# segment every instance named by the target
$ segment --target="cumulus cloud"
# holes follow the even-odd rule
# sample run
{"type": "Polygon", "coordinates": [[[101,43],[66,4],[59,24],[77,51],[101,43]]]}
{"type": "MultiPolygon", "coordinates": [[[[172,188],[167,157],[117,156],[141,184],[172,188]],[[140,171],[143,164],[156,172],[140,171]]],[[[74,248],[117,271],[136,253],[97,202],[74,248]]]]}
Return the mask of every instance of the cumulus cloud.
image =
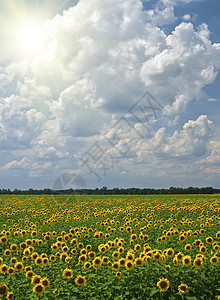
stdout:
{"type": "Polygon", "coordinates": [[[49,167],[50,165],[50,163],[46,163],[39,165],[41,164],[36,163],[32,163],[28,158],[24,157],[23,159],[19,161],[15,160],[8,163],[1,168],[6,169],[20,169],[18,168],[27,169],[41,169],[41,168],[45,169],[49,167]]]}
{"type": "Polygon", "coordinates": [[[161,159],[188,160],[198,159],[198,157],[202,157],[208,153],[208,146],[213,135],[213,124],[206,115],[200,115],[196,121],[190,120],[184,124],[181,131],[175,130],[173,134],[171,135],[167,133],[164,127],[160,128],[152,138],[144,145],[143,150],[138,152],[139,156],[145,153],[153,153],[157,157],[161,159]]]}
{"type": "Polygon", "coordinates": [[[165,108],[165,112],[169,114],[178,113],[185,111],[187,103],[193,99],[209,99],[202,90],[205,85],[214,82],[217,75],[220,64],[220,44],[214,44],[212,45],[209,39],[209,31],[206,24],[201,25],[196,32],[192,23],[180,23],[172,33],[166,37],[166,49],[157,54],[144,62],[140,72],[142,79],[145,83],[146,86],[150,86],[151,88],[159,98],[163,97],[168,105],[165,108]]]}
{"type": "Polygon", "coordinates": [[[191,18],[190,14],[187,14],[183,16],[183,20],[188,21],[191,19],[191,18]]]}
{"type": "MultiPolygon", "coordinates": [[[[194,179],[196,183],[195,177],[200,180],[200,185],[204,184],[208,178],[205,176],[209,176],[209,182],[216,181],[212,176],[214,174],[218,174],[220,171],[219,164],[220,166],[219,153],[219,143],[215,139],[216,137],[213,122],[209,120],[206,115],[201,115],[195,120],[190,120],[183,125],[181,129],[176,130],[172,133],[168,133],[168,130],[164,127],[157,130],[154,136],[148,139],[139,139],[136,144],[134,143],[130,143],[131,149],[127,158],[120,157],[117,161],[121,169],[126,169],[126,172],[134,176],[146,178],[150,183],[152,179],[162,182],[168,179],[180,185],[185,184],[191,185],[194,179]]],[[[111,153],[114,154],[115,149],[111,149],[111,153]]]]}
{"type": "MultiPolygon", "coordinates": [[[[2,96],[0,104],[0,148],[20,151],[20,160],[11,158],[12,166],[18,164],[25,157],[32,162],[36,159],[40,165],[43,161],[52,161],[55,165],[66,168],[77,152],[112,125],[113,121],[126,114],[135,101],[148,89],[165,107],[164,112],[167,116],[174,115],[174,122],[166,121],[175,125],[178,121],[178,114],[185,111],[188,103],[194,99],[205,101],[210,97],[202,90],[206,85],[214,82],[220,67],[220,44],[211,42],[209,29],[205,23],[196,29],[191,22],[183,22],[175,27],[171,34],[165,34],[163,26],[177,21],[174,8],[178,4],[186,4],[194,0],[159,0],[152,9],[144,9],[141,1],[133,0],[80,0],[76,6],[72,7],[44,23],[49,39],[48,50],[31,61],[10,62],[7,66],[0,67],[0,91],[2,96]]],[[[208,149],[207,140],[211,140],[212,124],[205,115],[194,121],[190,121],[184,125],[183,129],[169,136],[164,128],[159,129],[154,137],[150,137],[150,146],[145,144],[147,151],[155,151],[155,157],[179,158],[202,157],[208,149]]],[[[142,157],[144,152],[139,143],[135,155],[142,157]]],[[[189,16],[185,15],[183,20],[190,21],[189,16]]],[[[135,128],[141,126],[136,121],[135,128]]],[[[27,164],[26,160],[22,163],[27,164]]]]}
{"type": "Polygon", "coordinates": [[[24,148],[29,147],[31,142],[33,138],[37,137],[41,130],[41,125],[44,121],[44,115],[40,112],[33,108],[29,108],[28,99],[23,99],[18,96],[12,95],[7,98],[2,98],[0,104],[0,133],[1,131],[0,140],[0,145],[1,149],[9,149],[24,148]]]}

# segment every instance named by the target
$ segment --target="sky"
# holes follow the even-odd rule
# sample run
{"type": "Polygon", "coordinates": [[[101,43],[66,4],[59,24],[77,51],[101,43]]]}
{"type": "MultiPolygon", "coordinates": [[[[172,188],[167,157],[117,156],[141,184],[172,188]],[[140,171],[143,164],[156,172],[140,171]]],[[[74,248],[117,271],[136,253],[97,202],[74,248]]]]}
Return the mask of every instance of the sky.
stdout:
{"type": "Polygon", "coordinates": [[[220,175],[220,97],[220,0],[82,0],[76,1],[44,0],[0,0],[0,182],[0,188],[21,189],[37,189],[50,188],[59,189],[74,188],[127,187],[152,188],[187,187],[191,186],[198,187],[211,186],[219,189],[220,175]]]}

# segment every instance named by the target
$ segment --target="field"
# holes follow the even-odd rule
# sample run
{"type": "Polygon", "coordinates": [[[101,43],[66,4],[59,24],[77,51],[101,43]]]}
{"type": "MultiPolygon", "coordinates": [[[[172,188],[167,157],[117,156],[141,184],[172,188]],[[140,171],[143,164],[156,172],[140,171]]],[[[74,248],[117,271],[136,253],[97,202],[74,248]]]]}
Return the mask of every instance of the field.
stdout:
{"type": "Polygon", "coordinates": [[[220,299],[220,195],[179,195],[125,196],[121,195],[113,196],[51,196],[16,196],[0,195],[0,298],[5,299],[66,299],[174,299],[202,299],[206,300],[220,299]]]}

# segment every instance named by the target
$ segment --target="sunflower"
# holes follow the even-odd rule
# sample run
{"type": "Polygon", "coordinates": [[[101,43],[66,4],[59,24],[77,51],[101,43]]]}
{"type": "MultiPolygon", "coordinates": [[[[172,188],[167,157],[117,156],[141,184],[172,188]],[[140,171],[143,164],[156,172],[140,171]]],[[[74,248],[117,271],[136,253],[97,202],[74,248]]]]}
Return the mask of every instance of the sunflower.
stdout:
{"type": "Polygon", "coordinates": [[[36,237],[37,235],[37,231],[32,231],[31,234],[32,237],[36,237]]]}
{"type": "Polygon", "coordinates": [[[25,272],[32,271],[32,267],[30,266],[26,266],[24,269],[25,272]]]}
{"type": "Polygon", "coordinates": [[[87,252],[86,248],[84,248],[80,250],[80,254],[82,255],[86,255],[87,253],[87,252]]]}
{"type": "Polygon", "coordinates": [[[7,249],[4,251],[4,256],[9,257],[11,254],[11,250],[7,249]]]}
{"type": "Polygon", "coordinates": [[[187,255],[183,257],[182,260],[183,265],[187,267],[191,265],[191,257],[188,255],[187,255]]]}
{"type": "Polygon", "coordinates": [[[79,243],[78,246],[79,250],[80,249],[84,248],[84,244],[83,243],[79,243]]]}
{"type": "MultiPolygon", "coordinates": [[[[136,234],[132,234],[131,236],[131,240],[136,240],[137,239],[137,235],[136,234]]],[[[128,226],[127,230],[129,228],[128,226]]]]}
{"type": "Polygon", "coordinates": [[[12,275],[14,274],[15,270],[13,267],[9,267],[7,271],[7,274],[12,275]]]}
{"type": "Polygon", "coordinates": [[[85,262],[84,265],[84,269],[86,270],[90,269],[91,265],[91,263],[89,262],[85,262]]]}
{"type": "Polygon", "coordinates": [[[40,257],[38,257],[34,260],[35,264],[35,265],[39,266],[43,265],[43,259],[40,257]]]}
{"type": "Polygon", "coordinates": [[[10,248],[12,252],[13,251],[17,251],[18,247],[16,244],[11,244],[10,248]]]}
{"type": "Polygon", "coordinates": [[[189,292],[188,287],[186,284],[182,284],[178,286],[178,289],[180,293],[185,294],[189,292]]]}
{"type": "Polygon", "coordinates": [[[10,300],[14,300],[15,298],[14,293],[12,292],[8,292],[7,295],[7,299],[10,300]]]}
{"type": "Polygon", "coordinates": [[[210,258],[210,261],[212,265],[214,265],[218,264],[218,262],[219,260],[217,256],[214,256],[210,258]]]}
{"type": "Polygon", "coordinates": [[[171,269],[170,265],[166,265],[164,270],[167,272],[169,272],[170,268],[171,269]]]}
{"type": "Polygon", "coordinates": [[[177,260],[180,261],[181,261],[184,256],[180,251],[176,256],[177,260]]]}
{"type": "Polygon", "coordinates": [[[206,239],[206,243],[211,244],[213,242],[213,238],[211,237],[207,237],[206,239]]]}
{"type": "Polygon", "coordinates": [[[102,259],[103,264],[108,264],[109,260],[109,257],[105,256],[103,256],[102,259]]]}
{"type": "Polygon", "coordinates": [[[33,288],[33,292],[37,294],[38,295],[42,295],[45,289],[45,288],[42,283],[40,283],[36,284],[33,288]]]}
{"type": "Polygon", "coordinates": [[[102,264],[102,258],[98,257],[95,257],[93,261],[92,262],[94,267],[100,267],[102,264]]]}
{"type": "Polygon", "coordinates": [[[157,251],[153,254],[153,258],[157,261],[159,260],[161,256],[159,252],[157,251]]]}
{"type": "Polygon", "coordinates": [[[24,242],[23,241],[20,245],[20,249],[25,250],[23,249],[27,248],[27,244],[24,242]]]}
{"type": "Polygon", "coordinates": [[[63,272],[62,276],[66,279],[69,279],[73,277],[73,271],[70,269],[65,269],[63,272]]]}
{"type": "Polygon", "coordinates": [[[116,273],[116,277],[120,278],[122,274],[120,271],[116,273]]]}
{"type": "Polygon", "coordinates": [[[34,285],[39,284],[41,281],[41,276],[37,275],[36,275],[32,277],[31,284],[34,285]]]}
{"type": "Polygon", "coordinates": [[[50,281],[45,277],[41,279],[41,281],[42,285],[46,288],[50,286],[50,281]]]}
{"type": "Polygon", "coordinates": [[[121,258],[119,261],[120,267],[124,267],[126,262],[126,259],[125,258],[121,258]]]}
{"type": "Polygon", "coordinates": [[[62,249],[63,252],[68,252],[69,250],[70,249],[66,246],[63,246],[62,249]]]}
{"type": "Polygon", "coordinates": [[[147,263],[149,263],[151,260],[152,259],[151,256],[145,255],[144,257],[144,261],[147,263]]]}
{"type": "Polygon", "coordinates": [[[73,248],[72,250],[71,248],[71,254],[75,255],[77,253],[77,249],[73,248]]]}
{"type": "Polygon", "coordinates": [[[191,244],[186,244],[185,247],[186,252],[187,251],[191,251],[192,247],[191,244]]]}
{"type": "Polygon", "coordinates": [[[169,281],[166,279],[162,278],[158,283],[157,281],[157,287],[161,290],[159,291],[164,291],[168,290],[169,286],[169,281]]]}
{"type": "Polygon", "coordinates": [[[68,254],[64,252],[65,253],[61,253],[60,255],[60,259],[61,261],[65,261],[65,260],[68,256],[68,254]]]}
{"type": "Polygon", "coordinates": [[[198,253],[196,256],[196,258],[201,258],[203,260],[203,264],[206,260],[206,257],[202,254],[198,253]]]}
{"type": "Polygon", "coordinates": [[[200,252],[203,254],[205,254],[207,250],[208,249],[204,246],[201,246],[200,248],[200,252]]]}
{"type": "Polygon", "coordinates": [[[144,262],[145,261],[141,258],[136,258],[134,262],[134,263],[136,267],[140,267],[143,266],[144,262]]]}
{"type": "Polygon", "coordinates": [[[58,245],[57,244],[53,244],[52,246],[51,244],[51,249],[52,251],[56,251],[58,249],[58,245]]]}
{"type": "Polygon", "coordinates": [[[196,257],[193,263],[196,268],[202,268],[202,267],[204,263],[202,258],[200,257],[196,257]]]}
{"type": "Polygon", "coordinates": [[[132,269],[134,265],[132,261],[133,260],[127,260],[125,264],[125,266],[127,270],[131,270],[132,269]]]}
{"type": "Polygon", "coordinates": [[[174,253],[174,250],[172,248],[168,248],[170,249],[167,249],[166,254],[169,258],[173,257],[174,253]]]}
{"type": "Polygon", "coordinates": [[[0,239],[0,243],[7,243],[8,239],[6,236],[2,236],[0,239]]]}
{"type": "Polygon", "coordinates": [[[79,276],[77,276],[75,280],[76,285],[78,286],[82,286],[86,284],[86,280],[85,277],[79,276]]]}
{"type": "Polygon", "coordinates": [[[176,257],[173,258],[173,263],[175,266],[179,266],[179,263],[176,257]]]}
{"type": "Polygon", "coordinates": [[[135,251],[138,252],[141,250],[141,245],[140,244],[136,244],[134,248],[135,251]]]}
{"type": "Polygon", "coordinates": [[[18,271],[22,271],[24,267],[23,263],[21,262],[17,262],[14,266],[15,270],[18,271]]]}
{"type": "Polygon", "coordinates": [[[6,284],[4,284],[0,283],[0,297],[2,297],[7,294],[9,290],[6,284]]]}
{"type": "Polygon", "coordinates": [[[219,245],[214,245],[213,247],[215,251],[219,251],[220,247],[219,245]]]}
{"type": "Polygon", "coordinates": [[[17,258],[13,257],[10,259],[10,263],[14,265],[16,262],[17,264],[17,258]]]}
{"type": "Polygon", "coordinates": [[[51,255],[49,259],[50,259],[50,261],[54,262],[56,260],[56,256],[55,255],[51,255]]]}
{"type": "Polygon", "coordinates": [[[32,279],[34,276],[35,275],[33,271],[27,271],[26,274],[26,278],[28,279],[32,279]]]}
{"type": "Polygon", "coordinates": [[[118,259],[120,255],[121,254],[117,251],[114,251],[112,255],[112,256],[114,259],[118,259]]]}
{"type": "Polygon", "coordinates": [[[23,255],[27,257],[30,255],[30,250],[28,248],[23,251],[23,255]]]}
{"type": "Polygon", "coordinates": [[[28,246],[31,246],[33,243],[31,239],[27,239],[26,242],[28,246]]]}
{"type": "Polygon", "coordinates": [[[128,252],[126,256],[126,259],[129,260],[134,260],[135,256],[132,252],[128,252]]]}
{"type": "Polygon", "coordinates": [[[34,252],[33,254],[32,252],[31,258],[32,260],[36,260],[37,256],[38,258],[38,253],[34,252]]]}
{"type": "Polygon", "coordinates": [[[96,257],[96,253],[92,251],[88,253],[88,257],[91,259],[94,259],[96,257]]]}
{"type": "Polygon", "coordinates": [[[87,245],[86,248],[87,251],[91,251],[92,247],[91,245],[87,245]]]}
{"type": "Polygon", "coordinates": [[[81,255],[78,257],[78,261],[82,263],[86,262],[87,258],[87,256],[85,255],[81,255]]]}
{"type": "Polygon", "coordinates": [[[120,269],[120,263],[118,262],[114,262],[112,265],[113,269],[116,271],[120,269]]]}
{"type": "Polygon", "coordinates": [[[105,245],[101,244],[98,248],[99,252],[101,252],[103,255],[106,251],[106,249],[105,245]]]}
{"type": "Polygon", "coordinates": [[[180,235],[179,237],[179,241],[183,241],[187,238],[183,235],[180,235]]]}
{"type": "Polygon", "coordinates": [[[40,245],[44,244],[43,243],[43,241],[41,240],[37,240],[37,244],[40,245]]]}

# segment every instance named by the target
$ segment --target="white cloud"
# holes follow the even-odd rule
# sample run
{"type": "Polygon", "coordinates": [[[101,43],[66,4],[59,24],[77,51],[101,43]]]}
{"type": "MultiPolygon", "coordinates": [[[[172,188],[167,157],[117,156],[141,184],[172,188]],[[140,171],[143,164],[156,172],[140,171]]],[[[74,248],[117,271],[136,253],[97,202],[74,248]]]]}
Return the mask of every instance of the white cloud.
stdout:
{"type": "Polygon", "coordinates": [[[202,90],[205,85],[214,82],[217,75],[220,64],[220,44],[214,44],[212,45],[209,39],[209,30],[205,24],[199,27],[197,31],[194,30],[193,24],[189,23],[180,23],[172,33],[166,37],[166,48],[155,56],[145,61],[141,69],[141,76],[146,86],[150,86],[153,94],[159,99],[164,99],[167,104],[164,111],[169,114],[178,113],[185,111],[187,103],[194,98],[200,99],[207,98],[202,90]]]}
{"type": "Polygon", "coordinates": [[[99,109],[100,104],[99,103],[103,100],[97,95],[96,86],[88,79],[83,79],[78,81],[74,84],[65,89],[61,94],[57,102],[52,103],[50,108],[59,125],[59,131],[63,134],[68,134],[71,136],[90,136],[99,134],[104,125],[104,122],[109,120],[110,117],[99,109]]]}
{"type": "MultiPolygon", "coordinates": [[[[46,22],[45,27],[50,38],[48,49],[45,53],[31,61],[10,62],[8,66],[0,67],[0,91],[2,96],[0,104],[0,149],[11,149],[11,157],[3,160],[8,169],[25,164],[32,170],[35,162],[40,166],[44,166],[45,161],[55,168],[68,168],[79,152],[96,137],[107,130],[114,119],[126,114],[128,110],[147,89],[165,106],[165,114],[174,116],[172,122],[167,119],[167,124],[177,125],[179,113],[186,111],[187,104],[194,99],[205,101],[209,99],[202,89],[207,85],[214,82],[220,67],[220,44],[212,44],[208,27],[204,24],[196,28],[189,22],[180,24],[168,35],[162,30],[163,26],[177,21],[174,12],[175,5],[192,2],[189,0],[160,0],[152,10],[143,11],[142,1],[132,0],[81,0],[77,5],[46,22]]],[[[205,156],[209,148],[209,141],[212,135],[212,124],[205,115],[194,121],[187,122],[181,130],[169,136],[164,128],[159,129],[153,137],[148,136],[149,145],[144,142],[145,150],[139,143],[135,153],[130,154],[130,162],[138,156],[141,163],[146,150],[152,153],[151,162],[164,158],[188,160],[192,158],[205,156]]],[[[29,172],[29,176],[39,176],[41,171],[38,167],[36,172],[29,172]]],[[[190,21],[189,15],[185,15],[183,20],[190,21]]],[[[141,124],[135,123],[135,129],[139,128],[141,124]]]]}
{"type": "Polygon", "coordinates": [[[201,115],[196,121],[190,120],[183,125],[183,129],[179,131],[175,130],[172,135],[167,134],[164,127],[159,129],[153,137],[144,143],[143,142],[142,150],[138,151],[139,157],[145,153],[147,154],[151,153],[157,158],[166,160],[168,159],[177,160],[194,160],[204,156],[208,154],[208,148],[210,141],[213,136],[213,124],[206,115],[201,115]]]}
{"type": "Polygon", "coordinates": [[[189,21],[191,18],[190,14],[187,14],[183,16],[183,20],[185,21],[189,21]]]}
{"type": "Polygon", "coordinates": [[[51,166],[51,164],[47,162],[47,163],[40,164],[31,162],[28,158],[24,157],[23,159],[19,161],[15,160],[10,162],[3,166],[2,165],[2,169],[34,169],[32,170],[39,169],[46,169],[51,166]]]}

